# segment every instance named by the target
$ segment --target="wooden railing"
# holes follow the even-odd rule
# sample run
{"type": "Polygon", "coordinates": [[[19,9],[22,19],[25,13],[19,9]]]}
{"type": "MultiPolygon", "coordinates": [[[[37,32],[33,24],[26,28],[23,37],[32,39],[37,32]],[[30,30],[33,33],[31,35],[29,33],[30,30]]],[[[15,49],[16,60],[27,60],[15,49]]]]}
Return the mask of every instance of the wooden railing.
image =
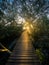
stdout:
{"type": "Polygon", "coordinates": [[[5,52],[6,51],[10,53],[13,53],[8,49],[1,43],[0,42],[0,46],[4,49],[0,49],[0,52],[5,52]]]}

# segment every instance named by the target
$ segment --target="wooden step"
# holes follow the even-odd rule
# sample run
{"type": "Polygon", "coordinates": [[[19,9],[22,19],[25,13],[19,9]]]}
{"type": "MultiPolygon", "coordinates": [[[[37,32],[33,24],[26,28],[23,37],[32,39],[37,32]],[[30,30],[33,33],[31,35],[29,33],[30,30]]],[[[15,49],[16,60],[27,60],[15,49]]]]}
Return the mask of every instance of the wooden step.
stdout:
{"type": "Polygon", "coordinates": [[[11,62],[13,63],[10,62],[6,65],[42,65],[38,62],[27,62],[29,63],[25,62],[11,62]]]}
{"type": "Polygon", "coordinates": [[[12,60],[13,59],[7,61],[11,63],[16,62],[14,63],[19,62],[24,63],[28,62],[26,63],[30,62],[28,63],[34,63],[32,62],[37,63],[39,62],[39,60],[35,60],[29,59],[20,59],[12,60]]]}

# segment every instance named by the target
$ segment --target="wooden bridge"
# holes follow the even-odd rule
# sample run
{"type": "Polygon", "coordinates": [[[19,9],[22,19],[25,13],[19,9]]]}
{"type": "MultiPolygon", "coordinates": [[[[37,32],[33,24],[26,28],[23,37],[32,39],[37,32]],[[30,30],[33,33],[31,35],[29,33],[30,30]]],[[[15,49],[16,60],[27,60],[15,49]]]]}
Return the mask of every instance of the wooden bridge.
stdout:
{"type": "Polygon", "coordinates": [[[35,54],[35,50],[32,43],[31,42],[30,38],[27,32],[28,31],[24,31],[18,41],[16,41],[16,44],[14,49],[13,50],[13,51],[10,56],[6,64],[7,65],[41,65],[40,62],[40,61],[36,53],[35,54]]]}

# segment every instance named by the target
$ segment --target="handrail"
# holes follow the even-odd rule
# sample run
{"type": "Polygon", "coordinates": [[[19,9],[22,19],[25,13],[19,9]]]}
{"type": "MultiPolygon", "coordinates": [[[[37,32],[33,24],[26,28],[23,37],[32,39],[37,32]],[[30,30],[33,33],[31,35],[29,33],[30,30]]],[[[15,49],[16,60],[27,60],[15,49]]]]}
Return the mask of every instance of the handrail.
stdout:
{"type": "Polygon", "coordinates": [[[13,53],[8,49],[1,43],[0,44],[3,48],[4,49],[0,49],[0,53],[2,51],[3,52],[4,51],[8,51],[6,52],[13,53]]]}

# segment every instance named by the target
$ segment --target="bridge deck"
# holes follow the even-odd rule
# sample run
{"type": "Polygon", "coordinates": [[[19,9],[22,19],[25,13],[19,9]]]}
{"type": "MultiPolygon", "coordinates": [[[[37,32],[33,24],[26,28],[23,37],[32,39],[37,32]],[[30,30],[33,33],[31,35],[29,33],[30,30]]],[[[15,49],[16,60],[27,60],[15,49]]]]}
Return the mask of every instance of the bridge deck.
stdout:
{"type": "Polygon", "coordinates": [[[5,64],[8,65],[41,65],[40,62],[39,58],[38,57],[35,52],[35,50],[30,40],[30,38],[27,32],[23,32],[21,36],[17,42],[16,40],[16,44],[14,49],[10,57],[9,58],[7,63],[5,64]]]}

